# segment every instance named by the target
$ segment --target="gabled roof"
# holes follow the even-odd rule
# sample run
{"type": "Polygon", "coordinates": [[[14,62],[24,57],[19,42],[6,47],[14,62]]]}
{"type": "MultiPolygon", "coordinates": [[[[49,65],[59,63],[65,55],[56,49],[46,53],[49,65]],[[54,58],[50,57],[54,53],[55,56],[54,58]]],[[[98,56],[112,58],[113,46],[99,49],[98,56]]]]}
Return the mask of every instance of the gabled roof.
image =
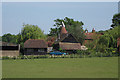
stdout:
{"type": "Polygon", "coordinates": [[[87,40],[93,40],[95,37],[96,35],[98,38],[102,35],[104,35],[104,33],[94,33],[90,32],[92,33],[84,33],[86,37],[84,38],[87,40]]]}
{"type": "Polygon", "coordinates": [[[47,48],[47,46],[48,46],[46,41],[41,39],[31,39],[27,40],[24,44],[24,48],[47,48]]]}
{"type": "Polygon", "coordinates": [[[59,45],[62,50],[80,50],[81,48],[81,44],[79,43],[71,43],[59,42],[59,45]]]}
{"type": "Polygon", "coordinates": [[[56,44],[62,41],[66,38],[70,36],[72,36],[78,43],[78,40],[71,34],[66,34],[66,35],[55,42],[55,44],[56,44]]]}

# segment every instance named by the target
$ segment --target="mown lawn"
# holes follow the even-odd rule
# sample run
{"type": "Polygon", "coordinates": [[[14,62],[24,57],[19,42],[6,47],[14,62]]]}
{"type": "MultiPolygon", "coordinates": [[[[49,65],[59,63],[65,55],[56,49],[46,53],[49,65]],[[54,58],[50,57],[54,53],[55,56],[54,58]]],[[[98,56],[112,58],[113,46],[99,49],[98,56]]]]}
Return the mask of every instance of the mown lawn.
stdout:
{"type": "Polygon", "coordinates": [[[101,58],[97,57],[95,58],[58,58],[52,59],[54,58],[46,59],[39,59],[19,60],[3,60],[2,63],[2,74],[3,78],[117,78],[118,76],[118,58],[116,57],[105,57],[101,58]]]}

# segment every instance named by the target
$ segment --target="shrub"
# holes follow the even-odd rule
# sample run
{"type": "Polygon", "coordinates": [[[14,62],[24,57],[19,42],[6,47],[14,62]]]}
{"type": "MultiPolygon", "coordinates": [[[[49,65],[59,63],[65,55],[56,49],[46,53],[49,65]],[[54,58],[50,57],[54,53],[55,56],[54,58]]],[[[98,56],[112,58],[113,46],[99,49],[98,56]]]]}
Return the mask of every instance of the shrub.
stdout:
{"type": "Polygon", "coordinates": [[[24,55],[20,55],[19,58],[20,59],[24,59],[25,58],[24,55]]]}
{"type": "Polygon", "coordinates": [[[70,54],[70,58],[74,58],[74,54],[70,54]]]}
{"type": "Polygon", "coordinates": [[[5,56],[1,58],[4,59],[2,60],[9,59],[9,57],[7,56],[5,56]]]}
{"type": "Polygon", "coordinates": [[[14,56],[11,58],[14,59],[14,60],[18,58],[14,56]]]}

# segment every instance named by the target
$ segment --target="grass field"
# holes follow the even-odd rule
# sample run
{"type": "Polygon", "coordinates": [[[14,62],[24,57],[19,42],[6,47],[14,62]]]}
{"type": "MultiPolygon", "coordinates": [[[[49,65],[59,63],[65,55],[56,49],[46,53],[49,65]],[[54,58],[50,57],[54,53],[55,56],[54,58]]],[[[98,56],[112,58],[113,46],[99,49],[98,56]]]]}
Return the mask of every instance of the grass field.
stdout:
{"type": "Polygon", "coordinates": [[[117,78],[118,76],[118,58],[116,57],[105,57],[101,58],[98,57],[94,58],[58,58],[52,59],[54,58],[46,59],[38,59],[20,60],[3,60],[2,63],[3,72],[2,74],[3,78],[117,78]]]}

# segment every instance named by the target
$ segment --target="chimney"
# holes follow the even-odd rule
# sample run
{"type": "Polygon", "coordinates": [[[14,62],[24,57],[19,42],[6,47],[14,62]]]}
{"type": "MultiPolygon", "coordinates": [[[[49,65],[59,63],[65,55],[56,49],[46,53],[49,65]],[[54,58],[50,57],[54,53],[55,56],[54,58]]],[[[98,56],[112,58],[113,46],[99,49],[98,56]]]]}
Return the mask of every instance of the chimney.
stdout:
{"type": "Polygon", "coordinates": [[[87,32],[88,34],[88,29],[87,32]]]}
{"type": "Polygon", "coordinates": [[[93,27],[92,32],[93,33],[95,33],[95,29],[93,27]]]}

